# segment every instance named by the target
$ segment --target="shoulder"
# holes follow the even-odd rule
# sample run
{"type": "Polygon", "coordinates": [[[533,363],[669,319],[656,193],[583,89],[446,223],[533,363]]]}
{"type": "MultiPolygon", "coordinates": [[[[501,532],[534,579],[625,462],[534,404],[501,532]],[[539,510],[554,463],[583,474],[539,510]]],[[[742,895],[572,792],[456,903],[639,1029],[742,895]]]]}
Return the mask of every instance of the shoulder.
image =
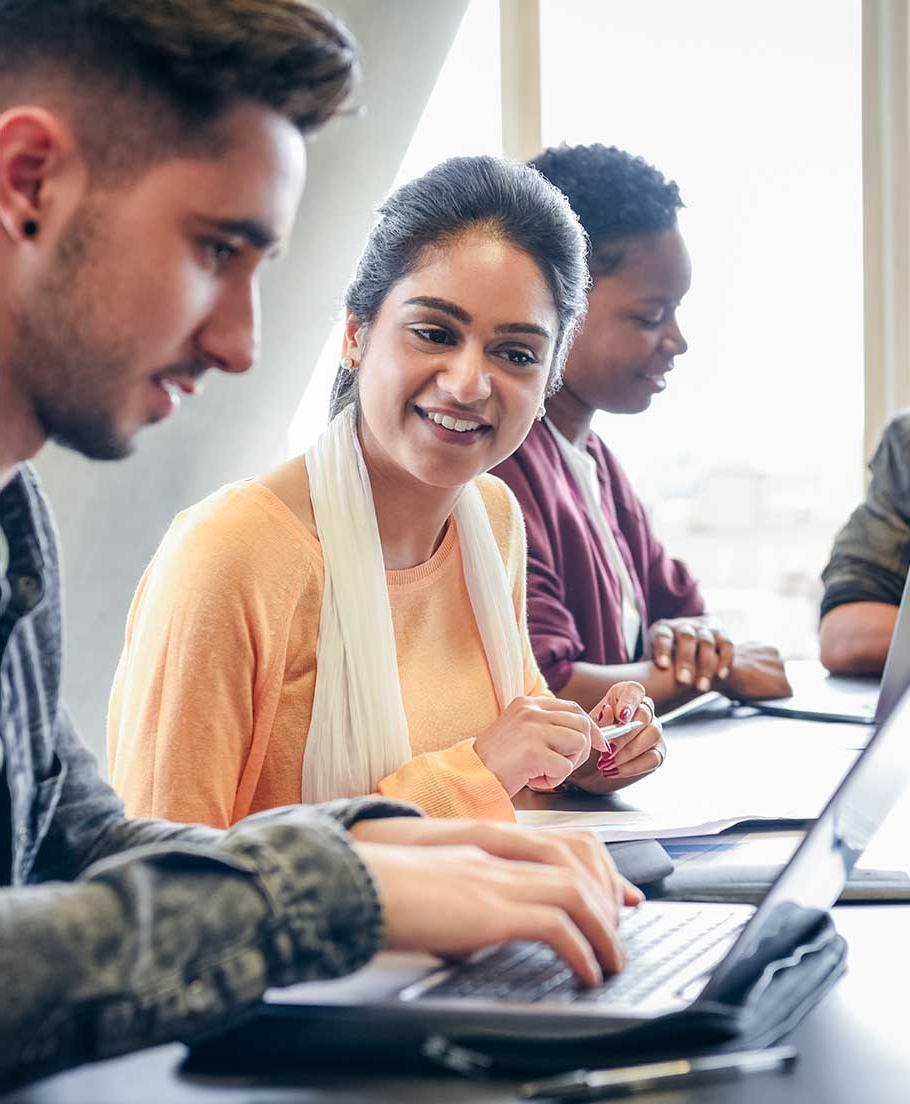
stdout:
{"type": "Polygon", "coordinates": [[[886,492],[905,508],[910,500],[910,411],[902,411],[890,420],[883,433],[869,466],[878,489],[886,492]]]}
{"type": "Polygon", "coordinates": [[[521,510],[516,495],[501,478],[491,473],[486,473],[476,478],[474,482],[480,494],[495,531],[500,528],[510,528],[516,521],[521,519],[521,510]]]}
{"type": "Polygon", "coordinates": [[[480,476],[474,481],[484,503],[494,537],[507,568],[524,557],[526,541],[522,511],[516,496],[503,480],[489,473],[480,476]]]}
{"type": "Polygon", "coordinates": [[[899,448],[906,454],[910,455],[910,410],[903,410],[891,418],[882,434],[881,443],[899,448]]]}
{"type": "Polygon", "coordinates": [[[259,588],[270,579],[285,580],[298,576],[303,566],[320,560],[318,543],[282,501],[266,487],[254,480],[228,484],[176,516],[161,543],[152,564],[152,570],[159,577],[167,577],[182,589],[238,588],[244,590],[252,586],[259,588]]]}
{"type": "Polygon", "coordinates": [[[270,472],[259,480],[260,485],[269,490],[298,520],[309,533],[315,537],[317,530],[310,496],[309,479],[305,458],[301,455],[294,458],[270,472]]]}

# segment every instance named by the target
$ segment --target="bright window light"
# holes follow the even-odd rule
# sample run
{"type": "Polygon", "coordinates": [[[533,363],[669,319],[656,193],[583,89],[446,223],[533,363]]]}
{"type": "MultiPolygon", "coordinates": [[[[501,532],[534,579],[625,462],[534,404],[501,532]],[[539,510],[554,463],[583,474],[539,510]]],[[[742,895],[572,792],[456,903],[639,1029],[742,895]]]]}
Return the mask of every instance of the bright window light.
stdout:
{"type": "Polygon", "coordinates": [[[600,415],[594,426],[617,454],[652,513],[657,533],[672,554],[685,559],[699,576],[710,604],[737,638],[752,636],[775,642],[789,655],[816,655],[819,582],[833,536],[861,496],[863,399],[860,0],[769,0],[754,6],[719,0],[610,0],[541,0],[544,144],[603,142],[642,155],[679,184],[687,207],[679,220],[693,259],[693,285],[679,316],[690,347],[648,412],[632,417],[600,415]]]}

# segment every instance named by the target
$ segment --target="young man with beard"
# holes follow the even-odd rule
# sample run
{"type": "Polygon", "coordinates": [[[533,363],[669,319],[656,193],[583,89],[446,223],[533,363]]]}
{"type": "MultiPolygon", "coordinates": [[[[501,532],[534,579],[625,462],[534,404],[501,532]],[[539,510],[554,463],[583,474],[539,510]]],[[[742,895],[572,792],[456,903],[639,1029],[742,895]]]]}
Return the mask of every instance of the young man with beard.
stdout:
{"type": "Polygon", "coordinates": [[[205,371],[245,372],[256,359],[257,275],[262,262],[287,240],[304,181],[304,133],[326,122],[346,96],[356,68],[351,40],[337,23],[295,0],[0,0],[0,805],[0,1084],[211,1029],[254,1003],[266,987],[350,972],[383,946],[458,955],[509,938],[544,939],[590,984],[622,962],[614,927],[625,886],[593,839],[540,840],[509,826],[423,821],[408,806],[370,799],[275,811],[223,832],[156,821],[128,821],[60,704],[61,624],[57,545],[49,509],[28,462],[49,438],[99,460],[125,457],[141,427],[167,417],[205,371]]]}

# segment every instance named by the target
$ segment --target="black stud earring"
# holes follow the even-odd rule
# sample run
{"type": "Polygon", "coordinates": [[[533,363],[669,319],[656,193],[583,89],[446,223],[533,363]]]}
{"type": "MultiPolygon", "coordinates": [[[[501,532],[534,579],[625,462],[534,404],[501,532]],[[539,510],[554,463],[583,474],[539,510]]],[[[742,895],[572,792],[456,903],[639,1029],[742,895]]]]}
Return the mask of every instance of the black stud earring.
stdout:
{"type": "Polygon", "coordinates": [[[29,219],[23,225],[23,232],[26,237],[32,239],[38,235],[39,227],[37,221],[29,219]]]}

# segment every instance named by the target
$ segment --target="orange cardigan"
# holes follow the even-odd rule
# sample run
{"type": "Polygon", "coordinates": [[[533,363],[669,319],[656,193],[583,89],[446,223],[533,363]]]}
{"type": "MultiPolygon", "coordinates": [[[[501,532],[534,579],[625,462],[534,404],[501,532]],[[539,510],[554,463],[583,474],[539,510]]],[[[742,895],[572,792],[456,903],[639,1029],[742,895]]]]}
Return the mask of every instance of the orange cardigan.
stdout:
{"type": "MultiPolygon", "coordinates": [[[[243,482],[227,486],[176,517],[140,582],[129,613],[125,645],[116,674],[109,710],[108,753],[111,778],[131,815],[226,826],[253,812],[300,801],[302,763],[315,686],[317,638],[324,578],[320,543],[282,500],[261,483],[243,482]]],[[[473,751],[473,737],[495,721],[499,709],[464,580],[454,520],[431,560],[412,569],[387,572],[400,678],[413,758],[378,784],[382,795],[416,803],[431,815],[515,819],[507,793],[473,751]]],[[[512,587],[515,615],[521,627],[527,694],[549,693],[530,652],[525,621],[526,542],[520,509],[510,490],[491,475],[477,480],[512,587]]]]}

